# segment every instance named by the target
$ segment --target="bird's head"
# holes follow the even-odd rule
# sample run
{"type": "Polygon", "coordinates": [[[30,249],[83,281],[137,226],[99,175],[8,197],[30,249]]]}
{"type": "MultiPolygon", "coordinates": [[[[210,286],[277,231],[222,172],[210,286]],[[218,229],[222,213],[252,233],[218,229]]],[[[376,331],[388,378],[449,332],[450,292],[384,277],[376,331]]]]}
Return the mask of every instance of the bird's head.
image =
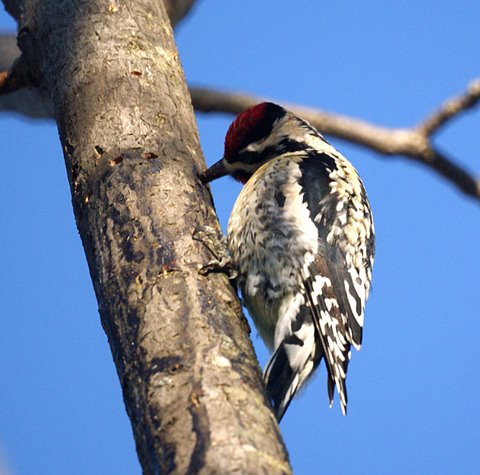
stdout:
{"type": "Polygon", "coordinates": [[[230,126],[226,134],[224,154],[223,158],[205,171],[203,175],[203,182],[209,182],[226,175],[230,175],[240,182],[245,183],[261,165],[283,153],[297,151],[303,149],[308,145],[300,139],[307,133],[316,132],[310,125],[282,107],[274,103],[264,102],[251,107],[240,113],[230,126]]]}

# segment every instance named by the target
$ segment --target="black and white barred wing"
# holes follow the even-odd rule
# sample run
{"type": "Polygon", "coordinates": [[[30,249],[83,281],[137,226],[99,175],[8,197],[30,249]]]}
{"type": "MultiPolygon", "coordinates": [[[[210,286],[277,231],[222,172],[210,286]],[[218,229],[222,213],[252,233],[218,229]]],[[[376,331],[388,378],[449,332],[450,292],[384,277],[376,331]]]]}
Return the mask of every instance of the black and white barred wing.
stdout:
{"type": "Polygon", "coordinates": [[[370,207],[363,185],[356,172],[340,154],[336,153],[335,157],[321,154],[314,159],[306,160],[301,165],[309,179],[304,186],[304,198],[318,231],[318,247],[312,262],[304,270],[303,278],[307,301],[310,306],[318,337],[322,345],[329,374],[328,385],[330,402],[333,398],[333,389],[336,384],[340,397],[342,412],[346,412],[347,396],[345,382],[349,359],[351,344],[358,350],[361,346],[364,315],[364,306],[368,295],[374,251],[374,234],[370,207]],[[328,183],[324,177],[329,176],[328,183]]]}
{"type": "Polygon", "coordinates": [[[349,299],[346,293],[344,282],[350,280],[346,271],[338,269],[343,259],[343,257],[339,251],[331,248],[316,257],[314,262],[309,266],[309,274],[304,281],[306,296],[313,319],[318,338],[323,350],[328,373],[328,393],[331,404],[333,400],[333,395],[335,384],[337,387],[343,413],[346,413],[347,399],[347,393],[345,381],[350,357],[350,348],[352,344],[359,348],[361,343],[362,335],[362,328],[357,317],[353,315],[349,299]]]}

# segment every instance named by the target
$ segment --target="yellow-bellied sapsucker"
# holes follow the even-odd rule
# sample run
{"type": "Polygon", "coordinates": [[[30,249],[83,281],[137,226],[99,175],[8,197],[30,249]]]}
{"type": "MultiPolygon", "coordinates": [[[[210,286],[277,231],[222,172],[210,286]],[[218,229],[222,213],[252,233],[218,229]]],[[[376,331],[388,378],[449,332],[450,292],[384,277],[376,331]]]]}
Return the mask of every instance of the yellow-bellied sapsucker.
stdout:
{"type": "Polygon", "coordinates": [[[264,372],[267,392],[279,421],[282,417],[293,397],[324,358],[328,374],[328,394],[331,406],[335,385],[338,390],[342,411],[346,414],[347,396],[345,383],[351,344],[358,350],[361,346],[365,304],[369,291],[374,253],[374,230],[369,202],[363,184],[353,166],[306,121],[274,103],[261,103],[242,112],[231,125],[226,135],[224,157],[203,174],[207,182],[228,174],[245,184],[235,204],[228,223],[227,240],[233,263],[238,273],[238,285],[245,304],[266,344],[274,352],[264,372]]]}

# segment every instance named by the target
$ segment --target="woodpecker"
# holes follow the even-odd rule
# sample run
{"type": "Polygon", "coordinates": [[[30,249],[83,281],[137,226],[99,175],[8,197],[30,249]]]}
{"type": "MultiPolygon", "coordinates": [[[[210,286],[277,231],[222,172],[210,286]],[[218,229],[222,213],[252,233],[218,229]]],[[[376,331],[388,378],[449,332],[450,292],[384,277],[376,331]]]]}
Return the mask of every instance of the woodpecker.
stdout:
{"type": "Polygon", "coordinates": [[[370,205],[362,182],[353,166],[309,123],[278,105],[266,102],[244,110],[231,124],[226,135],[223,158],[205,171],[203,177],[205,183],[229,174],[244,185],[230,216],[227,229],[227,242],[233,263],[238,273],[237,282],[243,301],[264,341],[273,354],[264,371],[266,390],[276,416],[280,421],[294,396],[324,359],[326,365],[328,397],[332,407],[335,386],[338,392],[342,411],[346,415],[347,398],[346,377],[351,345],[359,351],[361,345],[365,303],[369,292],[374,254],[374,229],[370,205]]]}

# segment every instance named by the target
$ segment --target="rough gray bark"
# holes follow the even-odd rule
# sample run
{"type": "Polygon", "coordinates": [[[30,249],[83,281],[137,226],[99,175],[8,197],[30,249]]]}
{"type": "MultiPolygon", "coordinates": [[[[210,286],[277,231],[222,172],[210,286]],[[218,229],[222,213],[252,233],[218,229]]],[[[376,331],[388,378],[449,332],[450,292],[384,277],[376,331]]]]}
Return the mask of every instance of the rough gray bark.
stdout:
{"type": "Polygon", "coordinates": [[[290,473],[287,457],[275,420],[265,401],[261,377],[237,297],[224,274],[199,275],[198,268],[213,258],[205,246],[191,238],[197,225],[218,226],[207,189],[197,179],[204,165],[190,102],[164,6],[151,0],[128,0],[108,3],[101,0],[4,0],[12,13],[21,11],[19,43],[31,75],[45,88],[52,102],[64,153],[76,220],[86,254],[104,328],[108,337],[122,387],[125,403],[132,425],[143,473],[217,473],[290,473]]]}

